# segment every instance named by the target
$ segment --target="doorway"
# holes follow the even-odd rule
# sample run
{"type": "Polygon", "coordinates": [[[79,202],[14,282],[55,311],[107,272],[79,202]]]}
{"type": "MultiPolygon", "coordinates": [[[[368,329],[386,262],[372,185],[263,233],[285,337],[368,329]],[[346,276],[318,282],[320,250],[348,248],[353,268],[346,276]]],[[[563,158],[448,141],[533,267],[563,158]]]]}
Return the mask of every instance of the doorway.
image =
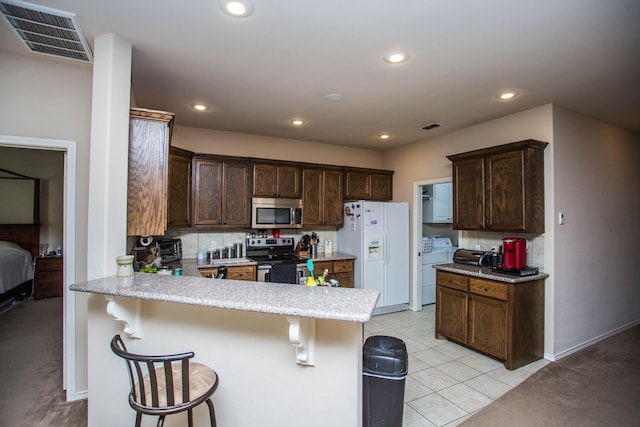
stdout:
{"type": "Polygon", "coordinates": [[[451,224],[427,225],[423,224],[423,196],[425,187],[435,184],[451,182],[451,177],[445,177],[436,179],[417,181],[413,182],[413,232],[412,241],[414,242],[412,255],[412,275],[413,279],[411,288],[410,303],[410,309],[414,311],[421,311],[423,303],[422,284],[423,280],[422,267],[422,242],[423,236],[433,234],[451,238],[454,246],[457,246],[458,237],[457,232],[453,229],[451,224]]]}
{"type": "Polygon", "coordinates": [[[68,290],[69,285],[75,282],[75,273],[76,269],[75,260],[76,208],[75,204],[76,196],[76,141],[0,135],[0,147],[6,147],[30,149],[60,151],[64,153],[63,167],[64,171],[63,196],[63,230],[62,245],[65,255],[63,263],[63,387],[66,391],[67,401],[76,400],[84,396],[76,396],[76,379],[75,375],[76,357],[75,345],[76,327],[75,310],[76,302],[75,293],[68,290]]]}

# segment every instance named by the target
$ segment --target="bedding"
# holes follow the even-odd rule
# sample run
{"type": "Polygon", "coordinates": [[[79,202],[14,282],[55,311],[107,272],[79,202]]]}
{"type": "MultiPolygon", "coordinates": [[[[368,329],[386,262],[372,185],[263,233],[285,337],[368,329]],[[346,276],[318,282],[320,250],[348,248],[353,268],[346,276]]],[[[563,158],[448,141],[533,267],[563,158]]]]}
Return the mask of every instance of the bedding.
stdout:
{"type": "Polygon", "coordinates": [[[31,253],[22,248],[14,242],[0,241],[0,293],[4,293],[34,278],[34,265],[31,253]]]}

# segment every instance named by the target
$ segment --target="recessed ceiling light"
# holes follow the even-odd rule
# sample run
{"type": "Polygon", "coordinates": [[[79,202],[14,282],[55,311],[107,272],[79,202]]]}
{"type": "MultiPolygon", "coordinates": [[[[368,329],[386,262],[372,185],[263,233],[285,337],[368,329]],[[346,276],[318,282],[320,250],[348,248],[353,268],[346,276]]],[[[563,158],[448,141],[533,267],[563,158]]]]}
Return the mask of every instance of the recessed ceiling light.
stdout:
{"type": "Polygon", "coordinates": [[[514,98],[518,95],[518,93],[514,91],[504,91],[506,92],[502,92],[497,95],[496,96],[497,99],[504,100],[510,100],[514,98]]]}
{"type": "Polygon", "coordinates": [[[379,138],[383,140],[387,140],[390,139],[390,135],[385,133],[378,135],[378,139],[379,138]]]}
{"type": "Polygon", "coordinates": [[[384,61],[388,63],[396,64],[397,63],[401,63],[407,61],[409,58],[409,53],[405,51],[397,50],[399,51],[393,51],[383,56],[384,61]]]}
{"type": "Polygon", "coordinates": [[[204,104],[192,104],[191,106],[194,110],[199,111],[205,111],[209,109],[210,107],[204,104]]]}
{"type": "Polygon", "coordinates": [[[338,102],[343,100],[345,96],[339,93],[329,93],[324,96],[325,99],[330,102],[338,102]]]}
{"type": "Polygon", "coordinates": [[[219,5],[223,12],[233,17],[246,17],[251,15],[254,11],[254,7],[250,0],[219,0],[219,5]]]}
{"type": "Polygon", "coordinates": [[[292,119],[290,122],[291,125],[296,126],[302,126],[306,123],[304,120],[300,119],[292,119]]]}

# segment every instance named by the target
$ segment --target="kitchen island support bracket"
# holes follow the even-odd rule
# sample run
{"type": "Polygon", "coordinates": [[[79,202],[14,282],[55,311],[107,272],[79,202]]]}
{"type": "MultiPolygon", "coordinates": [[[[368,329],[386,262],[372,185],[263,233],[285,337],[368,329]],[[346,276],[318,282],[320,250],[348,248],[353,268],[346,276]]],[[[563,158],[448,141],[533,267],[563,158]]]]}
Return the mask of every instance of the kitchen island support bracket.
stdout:
{"type": "Polygon", "coordinates": [[[294,316],[285,316],[289,324],[289,340],[296,350],[296,363],[301,365],[310,366],[315,366],[314,358],[315,352],[315,344],[316,338],[315,334],[316,330],[316,321],[312,318],[305,318],[294,316]]]}
{"type": "Polygon", "coordinates": [[[121,298],[109,295],[105,295],[105,298],[108,302],[106,310],[108,314],[112,316],[116,320],[124,323],[124,327],[123,331],[131,337],[134,338],[142,339],[143,336],[142,331],[141,308],[142,300],[135,298],[121,298]]]}

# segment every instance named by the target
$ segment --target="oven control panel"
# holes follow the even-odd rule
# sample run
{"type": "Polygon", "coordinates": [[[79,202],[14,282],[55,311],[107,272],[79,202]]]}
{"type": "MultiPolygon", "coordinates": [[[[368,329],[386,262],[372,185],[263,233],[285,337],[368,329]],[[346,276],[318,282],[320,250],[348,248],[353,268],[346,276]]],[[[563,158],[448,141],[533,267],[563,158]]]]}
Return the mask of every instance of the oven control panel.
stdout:
{"type": "Polygon", "coordinates": [[[260,248],[288,246],[292,247],[294,243],[294,238],[278,238],[260,237],[258,238],[247,238],[247,248],[260,248]]]}

